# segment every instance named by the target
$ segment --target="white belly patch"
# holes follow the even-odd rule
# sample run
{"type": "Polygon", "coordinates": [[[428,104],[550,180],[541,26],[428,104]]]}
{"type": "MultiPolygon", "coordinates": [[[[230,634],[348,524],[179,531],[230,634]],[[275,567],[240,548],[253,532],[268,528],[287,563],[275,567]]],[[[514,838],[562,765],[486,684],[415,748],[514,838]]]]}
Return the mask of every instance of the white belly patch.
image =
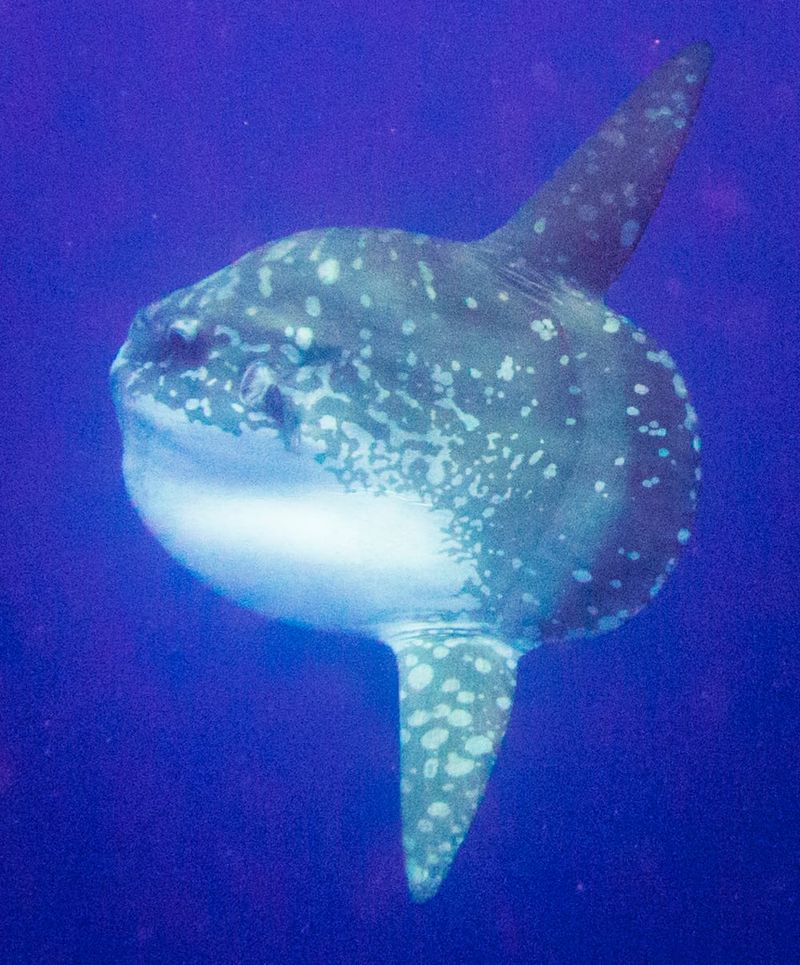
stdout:
{"type": "Polygon", "coordinates": [[[465,589],[477,581],[471,562],[454,558],[457,545],[447,536],[450,514],[397,494],[348,493],[307,454],[286,451],[279,440],[251,430],[237,436],[187,419],[186,415],[149,400],[126,425],[123,470],[130,497],[143,519],[167,550],[210,585],[238,603],[273,617],[314,625],[367,631],[381,623],[466,612],[476,604],[465,589]]]}

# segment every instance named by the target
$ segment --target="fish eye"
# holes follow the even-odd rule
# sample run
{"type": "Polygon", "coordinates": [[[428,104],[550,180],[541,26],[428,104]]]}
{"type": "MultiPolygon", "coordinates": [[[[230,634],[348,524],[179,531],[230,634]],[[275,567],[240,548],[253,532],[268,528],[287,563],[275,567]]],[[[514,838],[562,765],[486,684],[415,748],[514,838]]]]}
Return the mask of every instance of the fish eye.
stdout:
{"type": "Polygon", "coordinates": [[[200,363],[206,355],[208,347],[208,334],[201,329],[200,321],[195,318],[181,317],[174,320],[167,328],[163,351],[166,358],[172,358],[188,365],[195,365],[200,363]]]}

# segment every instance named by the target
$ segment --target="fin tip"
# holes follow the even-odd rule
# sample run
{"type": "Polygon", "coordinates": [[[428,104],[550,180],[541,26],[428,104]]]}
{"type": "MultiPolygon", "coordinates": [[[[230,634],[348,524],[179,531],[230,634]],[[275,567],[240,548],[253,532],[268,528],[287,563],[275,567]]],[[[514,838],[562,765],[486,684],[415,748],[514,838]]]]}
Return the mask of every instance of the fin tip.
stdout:
{"type": "Polygon", "coordinates": [[[712,45],[707,40],[700,40],[691,43],[683,48],[671,59],[673,62],[688,61],[692,67],[704,79],[713,64],[714,58],[714,51],[712,45]]]}

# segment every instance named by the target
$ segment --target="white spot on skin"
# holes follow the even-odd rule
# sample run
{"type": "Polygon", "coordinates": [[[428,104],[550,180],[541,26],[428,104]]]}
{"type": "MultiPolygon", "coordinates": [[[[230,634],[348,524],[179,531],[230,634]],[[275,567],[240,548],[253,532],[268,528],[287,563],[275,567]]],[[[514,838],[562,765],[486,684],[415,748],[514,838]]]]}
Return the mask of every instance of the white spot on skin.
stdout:
{"type": "Polygon", "coordinates": [[[557,467],[555,463],[550,463],[543,471],[542,475],[546,479],[552,479],[556,477],[557,471],[557,467]]]}
{"type": "Polygon", "coordinates": [[[319,317],[321,313],[321,306],[319,298],[315,296],[308,296],[305,301],[305,310],[308,315],[314,318],[319,317]]]}
{"type": "Polygon", "coordinates": [[[650,122],[657,120],[662,117],[671,117],[673,112],[671,108],[665,104],[657,108],[649,108],[645,110],[645,115],[650,122]]]}
{"type": "Polygon", "coordinates": [[[259,284],[259,291],[262,296],[266,298],[270,297],[273,291],[271,282],[272,270],[269,265],[264,264],[260,267],[258,272],[259,284]]]}
{"type": "Polygon", "coordinates": [[[444,769],[448,776],[453,777],[460,777],[471,773],[475,766],[475,761],[464,758],[455,753],[451,752],[448,755],[444,769]]]}
{"type": "Polygon", "coordinates": [[[419,272],[423,280],[426,284],[430,284],[433,280],[434,276],[433,273],[427,264],[423,261],[418,261],[418,266],[419,272]]]}
{"type": "Polygon", "coordinates": [[[436,750],[448,740],[449,732],[446,728],[436,727],[428,731],[421,737],[420,742],[423,747],[428,750],[436,750]]]}
{"type": "Polygon", "coordinates": [[[403,335],[412,335],[416,328],[416,323],[412,320],[408,319],[403,322],[401,328],[403,335]]]}
{"type": "Polygon", "coordinates": [[[470,296],[465,299],[465,303],[468,308],[473,309],[477,309],[478,304],[475,298],[470,296]]]}
{"type": "Polygon", "coordinates": [[[621,247],[631,247],[639,236],[640,226],[638,221],[632,219],[625,222],[622,226],[620,232],[620,243],[621,247]]]}
{"type": "Polygon", "coordinates": [[[468,711],[461,709],[456,709],[451,712],[448,718],[449,725],[456,727],[465,727],[472,723],[472,716],[468,711]]]}
{"type": "Polygon", "coordinates": [[[431,465],[426,475],[427,480],[434,486],[441,485],[445,478],[445,469],[441,462],[434,462],[431,465]]]}
{"type": "Polygon", "coordinates": [[[298,347],[305,350],[309,348],[313,341],[314,334],[312,329],[307,326],[300,326],[297,330],[295,336],[295,342],[298,347]]]}
{"type": "Polygon", "coordinates": [[[649,393],[649,388],[641,383],[637,383],[634,387],[634,392],[639,395],[645,395],[649,393]]]}
{"type": "Polygon", "coordinates": [[[200,327],[200,321],[196,318],[181,317],[174,320],[170,326],[170,332],[174,332],[181,336],[187,342],[191,342],[196,338],[200,327]]]}
{"type": "MultiPolygon", "coordinates": [[[[205,366],[201,366],[195,369],[189,369],[181,373],[180,378],[185,379],[204,382],[208,377],[208,370],[205,366]]],[[[143,368],[147,367],[147,363],[146,363],[143,368]]]]}
{"type": "Polygon", "coordinates": [[[592,575],[587,569],[577,569],[572,571],[572,577],[576,582],[585,584],[592,581],[592,575]]]}
{"type": "Polygon", "coordinates": [[[317,269],[317,274],[321,282],[328,285],[333,284],[339,279],[341,272],[341,267],[339,261],[334,258],[329,258],[322,262],[317,269]]]}
{"type": "Polygon", "coordinates": [[[222,325],[216,325],[214,329],[214,335],[217,336],[223,335],[228,338],[232,346],[237,346],[241,344],[241,338],[238,331],[228,326],[222,325]]]}
{"type": "Polygon", "coordinates": [[[453,384],[453,376],[451,372],[443,370],[439,364],[434,364],[434,365],[431,375],[431,380],[442,385],[449,386],[453,384]]]}
{"type": "Polygon", "coordinates": [[[423,689],[429,685],[433,679],[434,674],[433,669],[429,664],[420,664],[411,669],[408,675],[408,685],[412,690],[419,691],[423,689]]]}
{"type": "Polygon", "coordinates": [[[513,358],[506,355],[504,359],[496,373],[497,378],[506,381],[511,381],[514,376],[514,367],[513,358]]]}
{"type": "Polygon", "coordinates": [[[492,742],[486,736],[480,735],[471,736],[465,743],[464,748],[466,752],[474,756],[479,756],[491,753],[493,749],[492,742]]]}
{"type": "Polygon", "coordinates": [[[474,667],[476,671],[482,674],[488,674],[491,670],[491,662],[482,657],[477,657],[474,663],[474,667]]]}
{"type": "Polygon", "coordinates": [[[278,260],[286,255],[294,249],[297,245],[297,241],[293,239],[283,239],[272,245],[267,251],[265,255],[265,260],[270,261],[278,260]]]}
{"type": "Polygon", "coordinates": [[[617,128],[608,126],[604,126],[601,130],[599,135],[603,140],[607,141],[620,149],[624,148],[626,144],[626,138],[622,131],[617,128]]]}
{"type": "Polygon", "coordinates": [[[531,329],[538,334],[541,340],[546,342],[557,336],[557,331],[555,326],[551,319],[546,318],[544,319],[534,319],[530,324],[531,329]]]}
{"type": "Polygon", "coordinates": [[[533,227],[534,232],[539,235],[543,234],[546,228],[546,218],[543,217],[536,220],[533,227]]]}
{"type": "Polygon", "coordinates": [[[446,802],[440,801],[436,801],[431,803],[427,809],[427,813],[432,817],[437,818],[443,818],[449,816],[451,808],[446,802]]]}
{"type": "Polygon", "coordinates": [[[439,763],[437,758],[430,758],[425,761],[423,769],[423,776],[426,778],[431,779],[435,777],[438,771],[438,767],[439,763]]]}

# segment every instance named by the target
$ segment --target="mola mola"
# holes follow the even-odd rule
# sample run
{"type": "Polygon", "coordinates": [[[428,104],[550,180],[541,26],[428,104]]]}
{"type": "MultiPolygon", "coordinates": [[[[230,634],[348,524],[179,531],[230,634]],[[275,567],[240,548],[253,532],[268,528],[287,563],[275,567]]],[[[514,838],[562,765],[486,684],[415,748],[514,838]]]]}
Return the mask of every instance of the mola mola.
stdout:
{"type": "Polygon", "coordinates": [[[603,302],[603,294],[627,262],[654,210],[691,124],[710,63],[709,47],[696,43],[660,67],[505,225],[469,244],[396,230],[341,228],[303,231],[265,245],[208,278],[140,310],[111,369],[124,440],[123,473],[129,495],[147,526],[174,557],[225,596],[271,617],[308,626],[364,633],[388,645],[396,655],[399,677],[401,792],[406,871],[414,900],[434,895],[473,819],[508,720],[519,656],[543,643],[602,633],[620,626],[658,593],[689,537],[699,477],[696,416],[672,357],[603,302]]]}

